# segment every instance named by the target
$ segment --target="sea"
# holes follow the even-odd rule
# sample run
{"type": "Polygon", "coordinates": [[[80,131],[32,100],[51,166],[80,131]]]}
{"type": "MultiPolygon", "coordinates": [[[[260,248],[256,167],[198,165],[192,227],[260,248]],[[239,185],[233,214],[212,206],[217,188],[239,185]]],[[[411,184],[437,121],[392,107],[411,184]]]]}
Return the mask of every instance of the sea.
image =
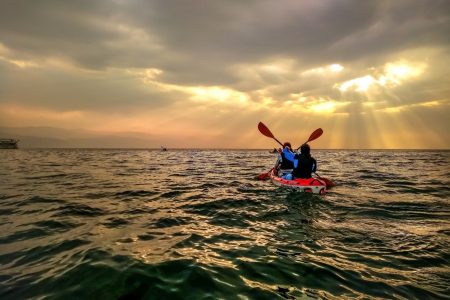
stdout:
{"type": "Polygon", "coordinates": [[[0,151],[0,299],[328,299],[450,299],[450,151],[378,150],[311,150],[318,163],[318,174],[335,182],[336,186],[323,195],[310,194],[275,186],[269,181],[259,181],[254,177],[271,169],[277,157],[266,150],[215,150],[184,149],[163,151],[153,149],[21,149],[0,151]]]}

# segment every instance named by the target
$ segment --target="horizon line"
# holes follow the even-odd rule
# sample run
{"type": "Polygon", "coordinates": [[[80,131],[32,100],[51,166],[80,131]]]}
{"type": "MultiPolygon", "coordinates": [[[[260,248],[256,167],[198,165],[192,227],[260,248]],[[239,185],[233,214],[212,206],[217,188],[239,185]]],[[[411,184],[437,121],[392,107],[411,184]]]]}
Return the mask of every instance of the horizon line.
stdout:
{"type": "MultiPolygon", "coordinates": [[[[77,150],[75,149],[84,150],[156,150],[161,151],[161,147],[21,147],[17,149],[8,149],[11,150],[42,150],[46,149],[49,150],[53,149],[62,150],[77,150]]],[[[354,150],[352,151],[361,150],[368,151],[372,150],[383,151],[450,151],[450,148],[314,148],[313,151],[319,150],[322,151],[349,150],[354,150]]],[[[165,147],[167,151],[174,150],[172,151],[183,150],[233,150],[256,151],[270,151],[270,148],[259,148],[219,147],[165,147]]],[[[0,149],[3,150],[9,150],[7,149],[0,149]]]]}

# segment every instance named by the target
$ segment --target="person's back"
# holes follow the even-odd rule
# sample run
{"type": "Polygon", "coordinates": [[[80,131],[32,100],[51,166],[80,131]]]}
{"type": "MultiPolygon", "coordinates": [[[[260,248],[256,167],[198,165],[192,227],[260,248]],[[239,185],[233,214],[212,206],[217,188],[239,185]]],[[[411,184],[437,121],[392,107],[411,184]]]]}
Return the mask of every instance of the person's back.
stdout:
{"type": "Polygon", "coordinates": [[[297,164],[295,169],[293,170],[292,175],[296,178],[311,178],[312,176],[312,172],[315,172],[317,168],[317,163],[315,159],[310,155],[310,148],[308,144],[303,144],[300,148],[301,154],[297,154],[295,158],[297,159],[297,164]]]}
{"type": "MultiPolygon", "coordinates": [[[[281,150],[280,155],[277,164],[277,168],[279,171],[279,176],[284,176],[282,175],[290,174],[294,168],[294,165],[292,161],[288,160],[285,156],[285,154],[281,150]]],[[[290,152],[292,152],[291,144],[289,142],[285,142],[283,145],[283,149],[285,149],[285,148],[290,152]]]]}
{"type": "Polygon", "coordinates": [[[279,154],[281,155],[280,169],[283,170],[292,170],[294,167],[293,162],[288,160],[283,153],[279,154]]]}
{"type": "Polygon", "coordinates": [[[296,178],[311,178],[312,176],[312,172],[315,172],[317,164],[315,159],[310,156],[308,156],[304,154],[298,154],[300,155],[296,155],[298,162],[297,168],[293,169],[292,175],[296,178]]]}

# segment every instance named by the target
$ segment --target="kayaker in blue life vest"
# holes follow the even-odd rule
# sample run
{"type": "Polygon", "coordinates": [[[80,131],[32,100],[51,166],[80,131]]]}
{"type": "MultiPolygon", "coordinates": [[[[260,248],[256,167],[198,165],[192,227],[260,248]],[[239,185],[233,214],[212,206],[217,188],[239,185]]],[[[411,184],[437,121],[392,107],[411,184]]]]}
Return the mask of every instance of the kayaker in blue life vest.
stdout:
{"type": "Polygon", "coordinates": [[[294,169],[294,165],[292,161],[288,160],[285,156],[284,151],[294,154],[292,150],[290,142],[285,142],[283,145],[283,149],[280,153],[278,157],[277,161],[275,165],[275,169],[278,170],[278,176],[282,176],[290,175],[294,169]]]}
{"type": "Polygon", "coordinates": [[[306,178],[311,178],[313,172],[316,172],[317,167],[317,163],[315,159],[311,156],[310,151],[310,146],[307,144],[303,144],[300,148],[300,154],[294,153],[285,148],[282,153],[283,153],[285,158],[293,163],[294,168],[292,172],[293,178],[287,178],[285,179],[306,178]]]}

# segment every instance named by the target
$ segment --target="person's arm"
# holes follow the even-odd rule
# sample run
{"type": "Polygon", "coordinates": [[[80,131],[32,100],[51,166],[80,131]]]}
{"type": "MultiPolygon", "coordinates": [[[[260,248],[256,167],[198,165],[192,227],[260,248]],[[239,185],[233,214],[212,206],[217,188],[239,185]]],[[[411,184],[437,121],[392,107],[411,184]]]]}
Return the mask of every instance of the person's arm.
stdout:
{"type": "Polygon", "coordinates": [[[313,173],[316,172],[317,168],[317,163],[315,159],[313,158],[311,159],[313,160],[312,171],[313,173]]]}
{"type": "Polygon", "coordinates": [[[275,164],[274,169],[278,169],[280,164],[281,164],[281,155],[278,155],[277,158],[277,160],[275,164]]]}

